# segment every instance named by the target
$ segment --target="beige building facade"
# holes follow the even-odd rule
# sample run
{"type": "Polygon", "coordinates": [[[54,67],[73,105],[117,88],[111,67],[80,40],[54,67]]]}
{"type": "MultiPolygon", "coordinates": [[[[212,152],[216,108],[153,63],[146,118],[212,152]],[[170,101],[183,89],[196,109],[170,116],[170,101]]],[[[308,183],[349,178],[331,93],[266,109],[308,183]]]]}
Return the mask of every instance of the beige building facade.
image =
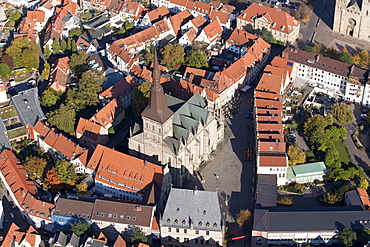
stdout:
{"type": "Polygon", "coordinates": [[[364,40],[370,41],[370,29],[368,28],[370,24],[370,1],[354,0],[336,0],[334,16],[333,30],[342,34],[348,35],[364,40]]]}

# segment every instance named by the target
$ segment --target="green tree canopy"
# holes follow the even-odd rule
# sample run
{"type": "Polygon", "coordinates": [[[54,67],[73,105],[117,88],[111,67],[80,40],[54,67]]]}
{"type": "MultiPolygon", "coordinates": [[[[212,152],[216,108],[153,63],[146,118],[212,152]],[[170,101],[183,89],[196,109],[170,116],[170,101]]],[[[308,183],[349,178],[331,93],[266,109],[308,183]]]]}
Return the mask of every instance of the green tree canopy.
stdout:
{"type": "Polygon", "coordinates": [[[291,145],[288,149],[287,154],[289,158],[288,161],[289,165],[293,166],[297,164],[301,164],[306,162],[306,156],[303,150],[298,147],[299,146],[291,145]]]}
{"type": "Polygon", "coordinates": [[[54,125],[54,126],[63,131],[70,134],[74,134],[76,117],[76,113],[75,109],[71,106],[68,106],[64,104],[61,104],[60,108],[50,112],[46,114],[47,117],[50,124],[54,125]]]}
{"type": "Polygon", "coordinates": [[[59,40],[58,39],[54,39],[52,43],[53,54],[54,53],[60,53],[61,51],[61,47],[59,43],[59,40]]]}
{"type": "Polygon", "coordinates": [[[260,35],[262,39],[268,43],[274,43],[275,41],[275,39],[272,34],[271,31],[270,31],[264,27],[262,27],[262,29],[260,31],[260,35]]]}
{"type": "Polygon", "coordinates": [[[88,70],[82,74],[79,85],[80,92],[82,92],[84,96],[86,105],[88,106],[92,106],[97,105],[99,101],[98,97],[98,93],[100,93],[102,89],[102,85],[106,78],[103,74],[103,72],[96,70],[88,70]]]}
{"type": "Polygon", "coordinates": [[[48,107],[50,107],[55,106],[60,98],[61,94],[60,93],[56,91],[51,88],[48,88],[48,89],[44,91],[41,100],[41,105],[48,107]]]}
{"type": "Polygon", "coordinates": [[[324,139],[324,130],[327,126],[327,122],[325,118],[321,115],[314,115],[314,116],[308,119],[307,120],[304,124],[304,132],[306,137],[311,144],[315,144],[318,141],[324,139]]]}
{"type": "Polygon", "coordinates": [[[185,53],[184,49],[181,45],[177,44],[168,44],[161,50],[162,58],[162,63],[167,67],[172,67],[179,64],[184,63],[185,59],[185,53]]]}
{"type": "Polygon", "coordinates": [[[363,189],[367,190],[369,186],[369,183],[367,179],[363,179],[363,181],[362,179],[358,185],[358,187],[363,189]]]}
{"type": "Polygon", "coordinates": [[[333,140],[339,140],[339,139],[343,140],[346,136],[346,128],[342,126],[338,127],[331,125],[333,126],[329,126],[324,132],[324,135],[333,140]]]}
{"type": "Polygon", "coordinates": [[[198,68],[207,68],[208,66],[208,57],[205,52],[204,52],[200,50],[192,50],[187,57],[186,60],[188,66],[198,68]]]}
{"type": "Polygon", "coordinates": [[[11,74],[11,72],[12,72],[10,68],[7,64],[3,63],[0,63],[0,76],[2,77],[9,78],[11,74]]]}
{"type": "Polygon", "coordinates": [[[45,80],[48,80],[50,75],[50,64],[46,63],[44,64],[44,68],[41,75],[43,76],[41,77],[45,80]]]}
{"type": "Polygon", "coordinates": [[[344,48],[339,54],[338,59],[339,61],[350,64],[353,64],[353,58],[351,54],[347,51],[348,50],[344,48]]]}
{"type": "Polygon", "coordinates": [[[11,10],[10,8],[7,13],[7,17],[9,21],[14,22],[18,21],[23,15],[17,10],[13,9],[11,10]]]}
{"type": "Polygon", "coordinates": [[[73,224],[71,229],[73,233],[74,233],[78,236],[82,236],[90,227],[90,225],[85,221],[77,221],[77,222],[73,224]]]}
{"type": "Polygon", "coordinates": [[[353,120],[353,113],[350,109],[350,106],[343,102],[339,103],[337,103],[333,105],[332,109],[332,113],[333,115],[340,123],[347,124],[353,120]]]}
{"type": "Polygon", "coordinates": [[[86,63],[86,62],[88,58],[88,54],[84,51],[81,51],[77,53],[73,53],[69,62],[69,66],[70,66],[72,72],[78,75],[80,75],[84,72],[87,71],[88,67],[86,63]]]}
{"type": "Polygon", "coordinates": [[[143,54],[145,59],[145,62],[147,66],[152,62],[154,61],[154,51],[155,47],[154,45],[150,45],[148,49],[143,50],[143,54]]]}
{"type": "Polygon", "coordinates": [[[340,244],[343,246],[350,247],[354,246],[355,241],[357,240],[357,236],[356,233],[351,230],[347,227],[344,227],[339,233],[338,239],[340,244]]]}
{"type": "Polygon", "coordinates": [[[52,50],[50,49],[50,45],[46,45],[44,49],[44,52],[43,52],[46,58],[49,58],[52,53],[52,50]]]}
{"type": "Polygon", "coordinates": [[[133,111],[136,116],[139,116],[148,104],[150,95],[150,91],[152,84],[152,83],[151,83],[147,81],[144,82],[134,89],[133,94],[133,98],[132,105],[133,111]]]}
{"type": "Polygon", "coordinates": [[[35,177],[42,177],[44,173],[44,171],[47,165],[47,161],[43,158],[37,157],[28,156],[30,157],[27,157],[25,162],[23,163],[24,167],[28,174],[28,177],[33,180],[37,178],[35,177]]]}
{"type": "Polygon", "coordinates": [[[55,169],[58,174],[57,175],[57,176],[62,182],[67,184],[74,185],[75,183],[76,178],[77,178],[74,165],[70,162],[66,160],[62,159],[64,160],[59,160],[56,162],[55,169]]]}
{"type": "Polygon", "coordinates": [[[133,28],[134,26],[134,22],[132,22],[126,21],[124,25],[125,30],[129,30],[133,28]]]}
{"type": "Polygon", "coordinates": [[[15,66],[20,67],[25,67],[29,70],[30,70],[34,68],[38,68],[39,60],[39,45],[35,42],[27,37],[20,37],[13,40],[10,46],[6,49],[5,53],[9,55],[13,60],[15,66]]]}
{"type": "Polygon", "coordinates": [[[313,46],[305,45],[303,48],[304,51],[312,53],[315,53],[314,47],[313,46]]]}
{"type": "Polygon", "coordinates": [[[83,28],[79,27],[77,27],[72,29],[71,29],[68,34],[69,37],[72,38],[77,37],[75,36],[80,36],[83,32],[83,28]]]}
{"type": "Polygon", "coordinates": [[[131,243],[134,244],[141,243],[145,243],[147,242],[147,238],[144,233],[140,231],[135,230],[134,229],[133,234],[131,237],[131,243]]]}
{"type": "Polygon", "coordinates": [[[333,47],[328,47],[324,52],[324,56],[329,58],[337,60],[339,56],[339,54],[337,50],[333,47]]]}
{"type": "Polygon", "coordinates": [[[323,200],[325,204],[330,205],[334,205],[338,203],[340,200],[341,202],[341,198],[340,198],[336,195],[332,193],[328,193],[324,195],[324,199],[323,200]]]}
{"type": "Polygon", "coordinates": [[[328,113],[325,117],[325,118],[327,122],[328,127],[329,126],[333,125],[334,122],[333,117],[331,113],[328,113]]]}

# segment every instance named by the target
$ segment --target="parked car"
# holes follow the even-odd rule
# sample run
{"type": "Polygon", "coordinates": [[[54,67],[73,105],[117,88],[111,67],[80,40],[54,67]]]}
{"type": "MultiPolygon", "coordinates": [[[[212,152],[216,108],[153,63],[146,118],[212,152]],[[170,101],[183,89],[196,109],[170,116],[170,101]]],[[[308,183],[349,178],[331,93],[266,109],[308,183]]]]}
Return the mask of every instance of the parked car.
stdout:
{"type": "Polygon", "coordinates": [[[13,93],[17,92],[16,88],[12,86],[13,87],[9,87],[8,90],[9,93],[13,93]]]}
{"type": "Polygon", "coordinates": [[[26,86],[32,86],[36,85],[36,80],[32,78],[28,80],[26,84],[28,85],[26,86]]]}

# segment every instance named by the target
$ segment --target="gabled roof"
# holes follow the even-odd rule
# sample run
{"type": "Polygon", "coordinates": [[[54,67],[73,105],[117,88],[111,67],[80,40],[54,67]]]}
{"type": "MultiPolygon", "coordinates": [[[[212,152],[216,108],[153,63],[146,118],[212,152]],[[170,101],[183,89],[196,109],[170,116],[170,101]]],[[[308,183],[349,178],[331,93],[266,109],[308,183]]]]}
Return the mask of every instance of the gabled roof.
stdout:
{"type": "Polygon", "coordinates": [[[156,21],[161,19],[165,16],[169,15],[170,13],[170,12],[165,6],[161,6],[157,8],[151,11],[150,11],[146,14],[151,22],[154,23],[156,21]]]}
{"type": "Polygon", "coordinates": [[[264,153],[260,152],[258,158],[259,156],[258,166],[277,167],[288,167],[288,159],[286,154],[284,153],[264,153]]]}
{"type": "Polygon", "coordinates": [[[175,35],[179,35],[181,28],[182,25],[192,19],[193,19],[193,15],[187,10],[185,10],[181,12],[172,16],[169,18],[175,35]]]}
{"type": "Polygon", "coordinates": [[[44,22],[45,20],[45,12],[43,11],[27,11],[27,17],[28,19],[33,21],[36,22],[44,22]]]}
{"type": "Polygon", "coordinates": [[[125,80],[127,79],[122,79],[101,93],[100,92],[99,97],[109,99],[114,99],[112,98],[120,99],[124,97],[125,97],[133,92],[133,87],[125,80]]]}
{"type": "Polygon", "coordinates": [[[228,43],[235,46],[250,46],[253,44],[253,40],[259,39],[258,38],[258,37],[252,34],[240,29],[234,29],[234,30],[230,36],[226,41],[228,43]]]}
{"type": "Polygon", "coordinates": [[[90,138],[94,140],[97,140],[101,132],[102,126],[92,121],[90,121],[81,117],[79,120],[76,130],[76,133],[80,134],[84,136],[88,136],[90,138]]]}
{"type": "Polygon", "coordinates": [[[221,206],[220,203],[219,198],[216,192],[184,189],[172,188],[169,195],[162,219],[162,226],[167,227],[171,227],[190,228],[198,230],[218,231],[222,231],[224,224],[222,220],[221,206]]]}
{"type": "Polygon", "coordinates": [[[293,69],[294,62],[291,60],[285,59],[281,57],[276,56],[271,62],[271,65],[275,67],[283,69],[287,71],[289,75],[290,76],[293,69]]]}
{"type": "Polygon", "coordinates": [[[65,90],[65,88],[67,84],[68,76],[71,72],[71,70],[69,64],[69,58],[67,57],[62,57],[64,58],[60,58],[52,65],[51,72],[49,78],[49,85],[55,90],[65,90]]]}
{"type": "Polygon", "coordinates": [[[124,111],[124,109],[119,100],[115,98],[114,98],[108,103],[93,116],[90,120],[104,127],[105,127],[113,122],[116,117],[124,111]]]}
{"type": "Polygon", "coordinates": [[[240,14],[237,18],[253,23],[258,18],[265,18],[269,25],[269,28],[280,32],[289,33],[293,31],[293,27],[297,26],[301,23],[286,12],[278,9],[269,7],[258,3],[254,2],[245,10],[240,14]]]}
{"type": "Polygon", "coordinates": [[[160,188],[162,184],[163,171],[161,166],[148,162],[126,154],[122,153],[101,145],[98,145],[95,150],[88,163],[87,167],[93,170],[96,170],[96,175],[95,179],[110,184],[115,187],[121,187],[113,182],[128,185],[122,188],[122,189],[134,192],[138,192],[137,189],[141,189],[147,188],[151,184],[154,179],[160,188]],[[111,181],[103,180],[99,177],[102,177],[111,181]],[[129,186],[136,189],[132,189],[126,188],[129,186]]]}
{"type": "Polygon", "coordinates": [[[53,215],[55,215],[74,218],[78,218],[87,220],[91,220],[91,216],[93,211],[94,205],[93,201],[87,201],[69,198],[65,198],[59,197],[57,201],[56,200],[55,208],[53,211],[53,215]]]}
{"type": "Polygon", "coordinates": [[[28,125],[33,126],[41,119],[45,119],[45,116],[40,106],[38,96],[37,87],[33,88],[31,88],[24,91],[20,92],[16,95],[12,97],[12,101],[21,120],[21,121],[24,125],[28,125]]]}
{"type": "Polygon", "coordinates": [[[124,247],[128,246],[126,244],[126,242],[121,235],[118,235],[118,236],[114,243],[113,247],[124,247]]]}
{"type": "Polygon", "coordinates": [[[199,28],[198,29],[202,27],[207,23],[207,19],[200,15],[197,16],[191,20],[191,21],[195,28],[199,28]]]}
{"type": "Polygon", "coordinates": [[[281,93],[285,78],[283,76],[270,73],[271,72],[264,72],[256,89],[257,90],[265,91],[274,93],[279,94],[281,93]]]}
{"type": "Polygon", "coordinates": [[[211,43],[220,37],[223,31],[220,20],[217,16],[215,19],[206,26],[205,26],[203,30],[206,35],[209,39],[211,43]]]}

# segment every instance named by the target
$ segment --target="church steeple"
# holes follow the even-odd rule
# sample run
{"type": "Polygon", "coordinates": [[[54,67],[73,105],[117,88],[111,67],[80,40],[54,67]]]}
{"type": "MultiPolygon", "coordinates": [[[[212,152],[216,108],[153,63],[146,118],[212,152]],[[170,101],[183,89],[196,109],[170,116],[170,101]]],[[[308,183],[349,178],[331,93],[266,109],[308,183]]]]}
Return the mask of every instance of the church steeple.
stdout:
{"type": "Polygon", "coordinates": [[[154,59],[153,80],[153,84],[150,91],[150,97],[148,106],[144,110],[141,115],[148,118],[161,123],[164,123],[173,113],[167,106],[165,102],[165,98],[163,89],[160,83],[161,74],[159,70],[157,54],[156,47],[155,49],[154,59]]]}

